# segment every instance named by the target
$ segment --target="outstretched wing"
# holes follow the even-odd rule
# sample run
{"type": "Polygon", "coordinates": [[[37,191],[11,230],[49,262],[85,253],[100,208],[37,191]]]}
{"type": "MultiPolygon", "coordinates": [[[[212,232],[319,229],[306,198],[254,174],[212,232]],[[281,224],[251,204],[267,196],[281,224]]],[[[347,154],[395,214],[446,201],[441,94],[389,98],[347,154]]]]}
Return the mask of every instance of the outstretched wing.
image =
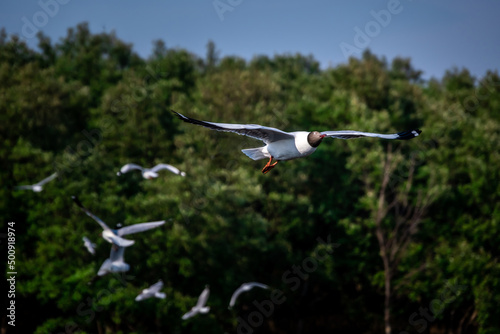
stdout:
{"type": "Polygon", "coordinates": [[[422,131],[418,129],[392,134],[384,134],[364,132],[347,130],[337,131],[327,131],[321,132],[321,135],[325,135],[326,137],[330,137],[342,139],[348,139],[364,137],[376,137],[386,139],[408,140],[418,136],[422,131]]]}
{"type": "Polygon", "coordinates": [[[145,291],[144,289],[137,297],[136,295],[135,301],[140,301],[145,299],[150,296],[145,291]]]}
{"type": "Polygon", "coordinates": [[[264,289],[269,289],[269,286],[265,284],[256,282],[250,282],[245,284],[248,286],[249,286],[250,289],[256,287],[264,289]]]}
{"type": "Polygon", "coordinates": [[[97,274],[98,276],[102,276],[106,275],[109,271],[111,267],[112,262],[109,258],[105,260],[99,269],[97,274]]]}
{"type": "Polygon", "coordinates": [[[235,304],[236,300],[239,296],[242,293],[247,290],[243,283],[237,290],[235,290],[231,297],[229,305],[229,308],[232,308],[235,304]]]}
{"type": "Polygon", "coordinates": [[[104,231],[103,233],[103,237],[112,241],[110,242],[120,247],[128,247],[134,244],[135,242],[136,241],[132,240],[125,239],[115,234],[114,231],[104,231]]]}
{"type": "Polygon", "coordinates": [[[89,210],[84,207],[80,201],[77,196],[71,196],[71,197],[76,204],[90,217],[96,221],[104,230],[110,230],[110,228],[98,217],[92,214],[89,210]]]}
{"type": "Polygon", "coordinates": [[[148,292],[149,291],[153,294],[157,293],[158,292],[163,288],[163,284],[162,280],[159,280],[158,282],[152,285],[148,288],[148,292]]]}
{"type": "Polygon", "coordinates": [[[218,123],[202,121],[190,118],[171,110],[176,115],[185,122],[202,126],[209,128],[213,130],[237,133],[237,134],[246,136],[260,140],[267,144],[277,141],[287,139],[294,139],[293,135],[278,129],[255,124],[238,124],[218,123]]]}
{"type": "Polygon", "coordinates": [[[57,173],[56,171],[55,173],[54,173],[48,177],[37,183],[36,185],[42,186],[47,183],[51,181],[56,178],[58,174],[57,173]]]}
{"type": "Polygon", "coordinates": [[[261,283],[255,282],[250,282],[248,283],[243,283],[233,294],[230,301],[229,308],[232,308],[235,304],[236,300],[239,296],[242,293],[251,289],[255,287],[258,287],[264,289],[269,289],[269,286],[266,285],[261,283]]]}
{"type": "Polygon", "coordinates": [[[120,172],[121,173],[123,174],[128,172],[132,170],[139,170],[143,171],[145,169],[137,164],[129,163],[121,167],[120,172]]]}
{"type": "Polygon", "coordinates": [[[18,190],[33,190],[33,185],[22,185],[20,186],[16,186],[15,189],[18,190]]]}
{"type": "Polygon", "coordinates": [[[109,259],[113,262],[120,261],[118,262],[123,262],[124,260],[124,255],[125,247],[115,246],[117,245],[112,245],[109,259]]]}
{"type": "Polygon", "coordinates": [[[209,287],[207,286],[200,295],[198,299],[197,303],[195,307],[199,309],[203,308],[205,305],[208,299],[209,295],[209,287]]]}
{"type": "Polygon", "coordinates": [[[180,176],[185,176],[185,173],[180,171],[179,169],[171,165],[167,164],[158,164],[149,170],[153,171],[151,172],[156,172],[163,169],[166,169],[170,171],[175,174],[182,175],[180,176]]]}
{"type": "Polygon", "coordinates": [[[195,310],[191,309],[189,312],[185,313],[182,317],[183,320],[185,320],[189,318],[190,318],[198,313],[197,310],[195,310]]]}
{"type": "Polygon", "coordinates": [[[121,236],[136,233],[145,231],[162,225],[166,222],[164,220],[162,221],[143,223],[137,224],[124,227],[121,228],[116,231],[118,236],[121,236]]]}

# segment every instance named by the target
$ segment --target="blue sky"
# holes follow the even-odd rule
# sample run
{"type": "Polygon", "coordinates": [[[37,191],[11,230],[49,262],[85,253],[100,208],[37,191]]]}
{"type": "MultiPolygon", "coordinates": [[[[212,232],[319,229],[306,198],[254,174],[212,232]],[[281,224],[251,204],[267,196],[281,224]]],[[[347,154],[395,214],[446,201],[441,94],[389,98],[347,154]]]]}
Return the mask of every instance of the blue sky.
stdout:
{"type": "Polygon", "coordinates": [[[397,56],[410,57],[415,68],[424,71],[424,78],[442,77],[446,69],[466,67],[478,78],[484,76],[487,70],[498,70],[500,66],[500,1],[492,0],[467,1],[381,0],[338,1],[316,0],[307,1],[291,0],[193,0],[189,1],[155,0],[136,1],[125,0],[90,1],[66,0],[2,0],[0,4],[0,26],[4,27],[8,34],[20,34],[31,46],[36,47],[36,37],[31,37],[33,29],[41,30],[55,41],[66,35],[67,28],[74,27],[79,23],[86,21],[94,33],[115,31],[118,37],[124,41],[133,44],[134,51],[143,57],[149,56],[152,50],[152,40],[163,39],[168,47],[184,48],[200,56],[205,56],[207,42],[213,39],[221,56],[234,55],[250,60],[253,56],[263,54],[271,56],[286,53],[312,54],[324,68],[346,62],[349,54],[360,57],[359,51],[368,48],[378,56],[385,56],[389,61],[397,56]]]}

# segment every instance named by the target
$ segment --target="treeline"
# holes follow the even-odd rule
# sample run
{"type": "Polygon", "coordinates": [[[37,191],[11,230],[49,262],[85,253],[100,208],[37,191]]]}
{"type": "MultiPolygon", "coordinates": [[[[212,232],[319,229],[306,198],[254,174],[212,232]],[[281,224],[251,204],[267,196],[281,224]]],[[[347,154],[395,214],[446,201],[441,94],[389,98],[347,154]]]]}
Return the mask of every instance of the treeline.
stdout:
{"type": "MultiPolygon", "coordinates": [[[[322,69],[312,56],[296,55],[255,56],[250,62],[236,56],[221,57],[211,41],[204,57],[156,41],[150,58],[143,59],[113,33],[92,34],[86,24],[80,24],[56,43],[39,33],[37,50],[30,49],[20,38],[0,32],[0,169],[1,233],[6,233],[9,220],[16,223],[16,330],[26,333],[380,333],[499,333],[500,265],[498,260],[500,240],[500,77],[496,71],[475,79],[466,69],[450,69],[440,78],[424,81],[407,57],[388,61],[369,52],[333,68],[322,69]],[[256,140],[182,123],[170,113],[171,109],[201,120],[231,123],[255,123],[287,130],[347,130],[392,133],[418,127],[424,132],[416,139],[398,142],[373,139],[327,140],[308,158],[283,162],[265,176],[260,171],[265,162],[248,160],[239,150],[262,145],[256,140]],[[129,272],[93,279],[111,247],[100,235],[101,228],[71,201],[72,194],[112,227],[166,219],[166,225],[131,238],[137,242],[124,253],[129,272]],[[117,176],[119,168],[129,162],[149,167],[161,162],[171,164],[186,172],[186,178],[166,172],[154,180],[144,180],[138,172],[117,176]],[[209,313],[182,322],[181,316],[193,306],[206,284],[210,285],[209,313]],[[243,281],[267,283],[273,290],[254,290],[242,296],[233,310],[226,309],[232,293],[243,281]],[[167,298],[135,302],[134,297],[161,278],[167,298]],[[45,185],[41,193],[14,189],[18,185],[35,183],[57,171],[59,178],[45,185]],[[97,244],[96,256],[90,255],[83,246],[83,235],[97,244]]],[[[4,311],[1,327],[10,331],[4,311]]],[[[6,250],[6,239],[1,239],[1,248],[6,250]]]]}

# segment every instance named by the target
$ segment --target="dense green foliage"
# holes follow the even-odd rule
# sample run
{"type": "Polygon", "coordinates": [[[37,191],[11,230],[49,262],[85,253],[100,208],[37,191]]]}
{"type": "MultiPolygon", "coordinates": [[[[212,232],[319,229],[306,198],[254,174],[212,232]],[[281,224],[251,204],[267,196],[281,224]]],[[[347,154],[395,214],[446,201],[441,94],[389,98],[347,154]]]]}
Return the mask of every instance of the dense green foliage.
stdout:
{"type": "MultiPolygon", "coordinates": [[[[477,80],[465,69],[449,69],[442,79],[424,82],[408,58],[388,62],[366,51],[361,59],[350,58],[348,63],[323,70],[311,56],[294,55],[258,56],[248,62],[238,57],[220,58],[212,42],[204,59],[185,50],[167,48],[162,41],[155,42],[151,58],[143,60],[113,34],[94,34],[82,23],[56,44],[39,34],[39,50],[31,50],[17,37],[0,34],[0,213],[0,233],[6,233],[8,220],[16,223],[16,328],[25,333],[251,333],[384,333],[384,305],[389,305],[391,332],[499,333],[500,303],[500,77],[494,71],[477,80]],[[287,130],[352,130],[392,133],[415,127],[424,130],[419,138],[398,142],[374,139],[326,140],[311,157],[281,163],[267,175],[260,174],[265,161],[251,161],[239,149],[261,146],[261,142],[227,133],[220,133],[181,122],[168,111],[172,109],[195,118],[220,122],[257,123],[287,130]],[[114,227],[118,223],[129,224],[167,219],[165,226],[131,237],[137,242],[124,253],[131,269],[123,275],[108,275],[92,281],[103,260],[109,256],[110,245],[100,237],[101,229],[70,200],[74,194],[93,212],[114,227]],[[139,173],[115,174],[128,161],[147,166],[162,162],[171,164],[188,173],[185,178],[163,171],[157,179],[143,180],[139,173]],[[242,282],[259,281],[283,292],[282,299],[260,310],[255,304],[271,299],[272,291],[256,290],[242,296],[233,311],[227,308],[231,294],[242,282]],[[210,284],[209,313],[184,321],[180,318],[195,302],[206,284],[210,284]],[[161,278],[168,298],[134,302],[136,294],[161,278]],[[15,185],[36,183],[56,170],[60,175],[39,193],[14,189],[15,185]],[[84,235],[98,244],[95,257],[88,253],[81,240],[84,235]]],[[[6,239],[1,239],[2,254],[6,254],[6,239]]],[[[2,326],[8,328],[4,310],[2,326]]]]}

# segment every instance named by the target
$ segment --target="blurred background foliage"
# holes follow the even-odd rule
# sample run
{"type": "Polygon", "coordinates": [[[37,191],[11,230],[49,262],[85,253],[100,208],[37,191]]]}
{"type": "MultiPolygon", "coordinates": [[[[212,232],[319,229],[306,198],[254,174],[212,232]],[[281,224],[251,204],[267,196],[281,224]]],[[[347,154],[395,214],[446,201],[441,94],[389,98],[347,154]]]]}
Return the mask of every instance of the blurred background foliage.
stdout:
{"type": "MultiPolygon", "coordinates": [[[[39,33],[39,50],[31,50],[20,38],[0,32],[0,193],[1,231],[6,233],[8,221],[16,221],[17,329],[25,333],[220,333],[224,332],[263,333],[377,332],[498,333],[500,313],[500,225],[500,77],[495,71],[474,79],[466,69],[451,68],[441,78],[424,82],[408,58],[396,58],[392,62],[368,52],[334,68],[322,69],[312,56],[296,55],[255,56],[250,62],[236,56],[220,57],[214,43],[209,41],[204,58],[155,40],[150,59],[142,59],[113,33],[92,34],[86,24],[80,24],[55,44],[39,33]],[[170,113],[172,109],[198,119],[220,122],[257,123],[290,131],[347,129],[391,133],[415,127],[423,129],[421,136],[411,141],[391,142],[380,140],[327,140],[308,158],[285,162],[265,176],[260,171],[265,162],[249,160],[239,149],[260,146],[258,141],[182,123],[170,113]],[[72,203],[71,195],[78,195],[85,206],[112,226],[166,219],[165,226],[133,237],[137,243],[124,252],[131,271],[91,281],[111,248],[100,236],[100,227],[72,203]],[[257,309],[253,301],[269,300],[271,291],[253,291],[240,300],[233,311],[226,308],[231,294],[242,282],[259,281],[282,291],[286,300],[264,317],[261,326],[241,327],[257,309]],[[150,167],[161,162],[171,164],[188,173],[185,178],[163,171],[156,180],[143,180],[139,173],[115,174],[128,161],[150,167]],[[183,322],[180,316],[192,307],[206,284],[210,284],[209,313],[183,322]],[[134,302],[136,294],[161,278],[168,298],[134,302]],[[60,174],[39,193],[14,190],[15,185],[35,183],[56,171],[60,174]],[[87,253],[81,240],[84,235],[98,244],[95,257],[87,253]],[[315,255],[330,254],[319,261],[315,255]]],[[[2,328],[8,328],[3,311],[2,328]]]]}

